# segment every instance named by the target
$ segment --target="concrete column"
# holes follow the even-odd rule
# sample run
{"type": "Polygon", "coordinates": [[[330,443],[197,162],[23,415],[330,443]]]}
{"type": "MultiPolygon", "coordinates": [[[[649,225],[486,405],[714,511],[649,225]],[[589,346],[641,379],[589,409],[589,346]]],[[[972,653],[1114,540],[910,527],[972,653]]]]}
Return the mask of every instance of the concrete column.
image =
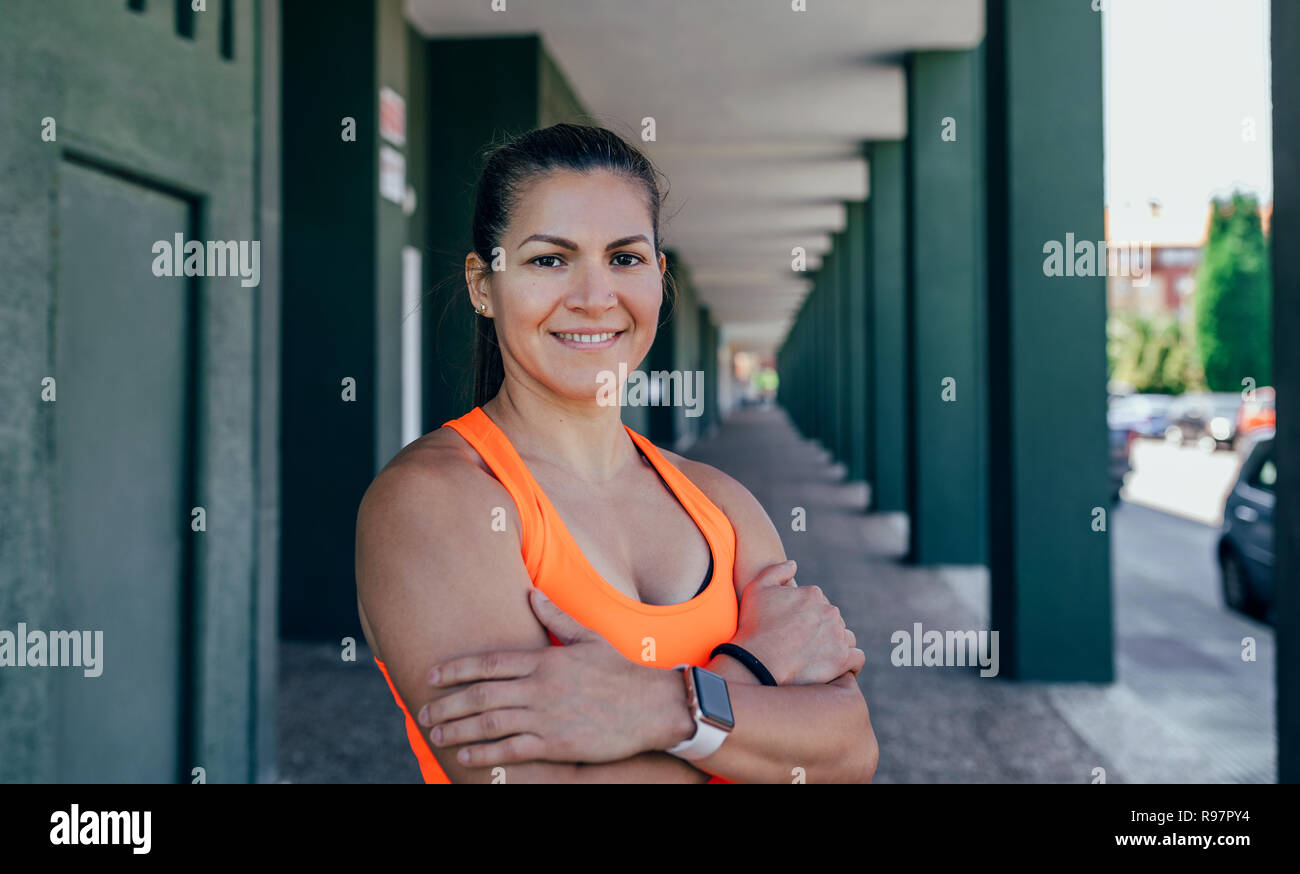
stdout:
{"type": "Polygon", "coordinates": [[[825,265],[813,278],[810,336],[806,345],[808,377],[811,394],[814,400],[808,423],[810,436],[824,445],[825,437],[824,424],[829,406],[826,399],[825,380],[822,372],[825,366],[824,355],[826,338],[824,306],[825,265]]]}
{"type": "Polygon", "coordinates": [[[1085,4],[1036,0],[992,0],[988,5],[987,57],[990,433],[992,627],[1000,632],[1002,671],[1013,678],[1030,680],[1108,682],[1114,679],[1109,534],[1097,526],[1109,509],[1106,409],[1106,300],[1104,276],[1047,276],[1044,251],[1052,240],[1103,241],[1102,18],[1085,4]]]}
{"type": "Polygon", "coordinates": [[[805,355],[805,340],[808,328],[810,301],[806,296],[801,304],[792,328],[792,336],[790,348],[792,375],[790,386],[790,398],[793,421],[802,436],[807,436],[807,420],[810,395],[806,378],[805,355]]]}
{"type": "Polygon", "coordinates": [[[379,467],[398,448],[397,361],[400,319],[400,249],[407,239],[402,207],[380,197],[378,171],[381,140],[378,129],[380,82],[402,89],[402,70],[383,57],[404,57],[409,44],[399,3],[385,0],[342,10],[299,1],[283,3],[283,150],[294,159],[283,164],[284,229],[282,399],[283,426],[280,617],[282,636],[292,639],[360,639],[353,566],[357,505],[379,467]],[[322,257],[322,253],[344,253],[346,258],[322,257]]]}
{"type": "Polygon", "coordinates": [[[913,449],[906,438],[907,403],[905,394],[908,352],[905,312],[905,184],[906,147],[901,141],[875,143],[868,146],[870,195],[865,209],[867,260],[870,392],[870,454],[871,510],[882,512],[907,511],[906,473],[913,449]]]}
{"type": "Polygon", "coordinates": [[[836,404],[835,390],[834,355],[833,265],[833,250],[827,256],[819,273],[819,286],[818,290],[820,329],[819,343],[815,351],[816,359],[816,376],[822,400],[822,409],[817,422],[818,438],[821,445],[834,460],[833,427],[836,404]]]}
{"type": "Polygon", "coordinates": [[[906,420],[913,454],[907,467],[910,514],[910,560],[926,564],[982,563],[985,555],[985,396],[983,279],[984,253],[980,227],[984,219],[980,54],[976,50],[916,53],[908,58],[908,186],[910,379],[906,420]]]}
{"type": "Polygon", "coordinates": [[[1294,253],[1300,250],[1300,158],[1294,146],[1300,139],[1300,6],[1288,0],[1273,0],[1271,11],[1274,192],[1274,209],[1270,226],[1273,279],[1273,330],[1274,376],[1278,414],[1274,451],[1278,474],[1275,515],[1276,678],[1277,688],[1278,783],[1300,783],[1300,591],[1293,583],[1300,578],[1300,346],[1293,341],[1300,333],[1300,264],[1294,253]]]}
{"type": "Polygon", "coordinates": [[[429,88],[428,190],[420,193],[428,205],[426,255],[434,293],[425,296],[422,308],[425,343],[425,424],[433,429],[473,407],[473,359],[475,322],[464,280],[464,256],[471,250],[474,189],[478,174],[476,156],[490,142],[537,127],[539,119],[540,42],[533,36],[476,39],[450,38],[425,41],[427,80],[438,83],[458,82],[472,69],[475,87],[429,88]]]}
{"type": "Polygon", "coordinates": [[[846,386],[846,420],[842,438],[846,447],[847,478],[852,481],[865,480],[868,451],[867,411],[869,406],[868,353],[870,337],[867,331],[867,289],[865,275],[866,261],[865,202],[849,202],[844,251],[844,306],[842,310],[842,329],[847,356],[845,364],[846,386]]]}
{"type": "Polygon", "coordinates": [[[825,284],[827,319],[827,342],[825,348],[827,389],[831,399],[828,418],[825,424],[827,430],[825,442],[835,462],[843,462],[846,454],[846,448],[842,439],[847,398],[845,372],[846,357],[843,333],[843,261],[844,231],[832,234],[832,248],[826,263],[826,280],[825,284]]]}

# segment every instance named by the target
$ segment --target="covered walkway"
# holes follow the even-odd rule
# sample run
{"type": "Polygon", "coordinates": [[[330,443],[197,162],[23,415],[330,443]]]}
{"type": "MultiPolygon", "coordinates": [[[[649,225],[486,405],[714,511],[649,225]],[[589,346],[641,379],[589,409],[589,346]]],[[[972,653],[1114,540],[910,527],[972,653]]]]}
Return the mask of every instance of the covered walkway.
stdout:
{"type": "MultiPolygon", "coordinates": [[[[1272,651],[1261,651],[1258,664],[1231,674],[1233,653],[1189,659],[1151,659],[1169,643],[1155,640],[1173,627],[1153,612],[1136,576],[1117,566],[1117,682],[1113,684],[1019,682],[1003,676],[980,677],[978,667],[902,667],[891,664],[892,636],[900,629],[988,629],[988,575],[981,569],[903,564],[907,548],[906,518],[901,514],[863,514],[865,485],[844,481],[844,469],[814,442],[800,437],[782,409],[739,408],[684,454],[728,472],[753,491],[779,529],[789,556],[799,563],[798,581],[821,586],[843,613],[868,658],[860,679],[882,752],[876,783],[949,782],[1096,782],[1103,767],[1105,782],[1272,782],[1276,762],[1271,712],[1253,705],[1271,685],[1272,651]],[[793,531],[792,520],[801,507],[807,530],[793,531]],[[1222,708],[1225,693],[1238,704],[1222,708]],[[1177,700],[1160,700],[1161,689],[1177,700]]],[[[287,782],[421,782],[392,698],[361,642],[356,662],[340,662],[337,644],[282,643],[279,719],[280,775],[287,782]],[[318,713],[349,714],[322,725],[318,713]]],[[[1186,609],[1171,621],[1196,622],[1186,609]]],[[[1115,550],[1122,563],[1129,553],[1122,541],[1115,550]]]]}
{"type": "MultiPolygon", "coordinates": [[[[1106,277],[1090,248],[1105,234],[1103,16],[1082,0],[856,0],[838,3],[651,3],[570,0],[496,7],[429,0],[230,0],[231,16],[195,16],[183,2],[10,2],[1,34],[0,211],[14,218],[1,243],[0,331],[12,366],[0,369],[0,404],[8,411],[0,451],[0,628],[101,629],[113,659],[102,677],[6,669],[0,687],[0,782],[247,782],[418,779],[394,701],[364,649],[342,662],[340,641],[362,642],[355,578],[357,505],[378,471],[409,441],[472,408],[472,352],[478,326],[463,283],[483,149],[509,135],[561,123],[602,124],[635,143],[664,174],[663,241],[677,291],[639,368],[699,380],[701,407],[629,407],[623,420],[660,446],[707,460],[749,485],[767,509],[806,582],[822,585],[851,621],[870,660],[861,678],[883,752],[877,781],[1023,781],[1106,782],[1300,780],[1300,383],[1300,343],[1275,341],[1276,498],[1277,632],[1205,608],[1206,581],[1145,572],[1125,525],[1145,525],[1169,558],[1204,552],[1205,530],[1159,540],[1159,522],[1108,504],[1106,277]],[[158,276],[151,269],[158,240],[256,242],[260,284],[229,274],[158,276]],[[1000,668],[893,666],[894,635],[998,631],[1000,668]],[[780,409],[741,407],[749,365],[775,364],[780,409]],[[1074,248],[1076,269],[1059,274],[1043,256],[1074,248]],[[1257,642],[1256,662],[1240,659],[1244,638],[1257,642]],[[378,743],[392,748],[383,769],[372,764],[378,743]]],[[[1300,161],[1300,3],[1270,2],[1275,208],[1271,218],[1275,338],[1300,334],[1300,161]]]]}

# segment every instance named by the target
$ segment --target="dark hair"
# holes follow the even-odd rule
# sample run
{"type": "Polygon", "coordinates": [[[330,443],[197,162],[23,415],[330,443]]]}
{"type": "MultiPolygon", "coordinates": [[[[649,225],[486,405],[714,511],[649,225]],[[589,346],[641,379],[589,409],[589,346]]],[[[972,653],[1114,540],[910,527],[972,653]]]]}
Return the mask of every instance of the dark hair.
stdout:
{"type": "MultiPolygon", "coordinates": [[[[541,176],[564,169],[584,173],[600,170],[612,171],[642,185],[653,228],[655,253],[660,253],[660,212],[663,199],[656,177],[657,171],[647,157],[612,130],[601,127],[562,123],[518,135],[490,149],[477,184],[472,229],[474,250],[484,263],[483,275],[491,274],[492,250],[499,245],[525,187],[541,176]]],[[[475,316],[474,367],[474,406],[485,404],[499,391],[504,379],[504,366],[493,319],[475,316]]],[[[665,272],[665,289],[674,288],[671,275],[665,272]]]]}

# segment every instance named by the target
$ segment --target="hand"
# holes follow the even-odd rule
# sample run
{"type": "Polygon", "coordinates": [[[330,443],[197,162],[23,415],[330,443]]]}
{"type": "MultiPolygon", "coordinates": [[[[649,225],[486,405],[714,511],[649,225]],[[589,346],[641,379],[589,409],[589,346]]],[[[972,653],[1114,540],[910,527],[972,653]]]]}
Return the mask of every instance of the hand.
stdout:
{"type": "Polygon", "coordinates": [[[539,620],[565,645],[536,650],[490,652],[443,661],[430,673],[430,684],[440,687],[471,684],[425,705],[418,721],[428,728],[435,748],[471,744],[460,751],[459,760],[467,766],[482,767],[533,760],[598,763],[619,761],[643,752],[667,747],[673,728],[665,724],[675,714],[690,721],[682,681],[677,673],[641,665],[626,658],[597,633],[579,624],[536,589],[530,593],[532,607],[539,620]],[[674,713],[674,703],[680,703],[680,714],[674,713]]]}
{"type": "Polygon", "coordinates": [[[770,670],[779,685],[802,685],[825,684],[848,672],[856,675],[865,663],[865,653],[856,646],[856,637],[847,627],[838,609],[829,603],[818,586],[799,587],[794,581],[795,562],[769,565],[744,588],[739,607],[738,629],[733,641],[753,653],[770,670]]]}

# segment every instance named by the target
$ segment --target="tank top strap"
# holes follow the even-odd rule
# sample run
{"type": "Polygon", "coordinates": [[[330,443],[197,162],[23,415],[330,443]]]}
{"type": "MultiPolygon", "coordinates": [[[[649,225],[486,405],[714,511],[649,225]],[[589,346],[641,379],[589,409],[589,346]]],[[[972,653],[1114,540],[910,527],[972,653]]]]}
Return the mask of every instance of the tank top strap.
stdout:
{"type": "Polygon", "coordinates": [[[543,508],[532,477],[522,459],[504,434],[480,407],[476,406],[463,416],[445,422],[443,427],[449,427],[456,431],[476,450],[514,500],[521,520],[522,553],[525,566],[531,576],[535,578],[542,561],[542,541],[544,529],[543,508]]]}
{"type": "Polygon", "coordinates": [[[625,429],[638,447],[645,455],[710,541],[722,544],[727,553],[728,568],[734,560],[736,544],[734,528],[725,513],[688,477],[667,459],[651,441],[624,424],[625,429]]]}

